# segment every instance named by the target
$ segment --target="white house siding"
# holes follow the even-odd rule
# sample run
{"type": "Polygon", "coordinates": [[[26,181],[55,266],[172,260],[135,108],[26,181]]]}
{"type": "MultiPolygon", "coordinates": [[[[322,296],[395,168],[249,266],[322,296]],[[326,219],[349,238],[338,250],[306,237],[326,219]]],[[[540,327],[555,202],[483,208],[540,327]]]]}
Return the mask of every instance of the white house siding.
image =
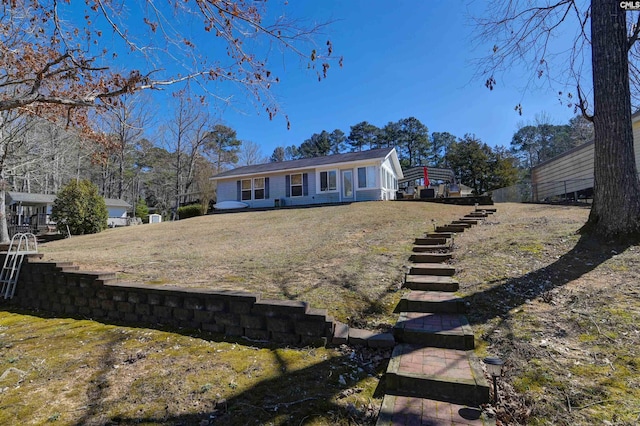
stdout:
{"type": "Polygon", "coordinates": [[[569,151],[547,162],[541,164],[535,167],[532,172],[533,194],[535,200],[541,201],[551,197],[575,192],[591,188],[593,187],[594,153],[594,147],[592,141],[569,151]]]}
{"type": "MultiPolygon", "coordinates": [[[[286,177],[289,173],[268,174],[251,176],[251,179],[258,178],[269,178],[269,198],[254,200],[238,200],[237,183],[242,178],[232,178],[218,181],[217,188],[217,201],[241,201],[248,204],[250,208],[266,208],[275,206],[275,200],[279,198],[281,206],[295,206],[313,204],[336,203],[344,201],[342,197],[342,182],[340,172],[346,170],[352,170],[354,178],[354,185],[355,201],[376,201],[385,199],[390,200],[395,198],[396,189],[381,188],[382,180],[382,171],[379,164],[373,163],[344,168],[336,167],[302,171],[293,173],[307,173],[308,179],[308,195],[298,197],[286,196],[286,177]],[[358,188],[358,167],[376,166],[376,180],[374,188],[358,188]],[[320,172],[335,170],[337,174],[337,190],[329,192],[319,192],[318,185],[320,172]]],[[[392,181],[397,187],[397,180],[389,167],[388,172],[393,175],[392,181]]]]}
{"type": "MultiPolygon", "coordinates": [[[[593,188],[594,156],[594,142],[589,142],[573,149],[533,168],[532,172],[533,196],[534,201],[541,201],[556,196],[560,196],[591,188],[593,188]]],[[[632,119],[634,146],[634,153],[636,166],[640,165],[640,114],[635,113],[632,119]]]]}

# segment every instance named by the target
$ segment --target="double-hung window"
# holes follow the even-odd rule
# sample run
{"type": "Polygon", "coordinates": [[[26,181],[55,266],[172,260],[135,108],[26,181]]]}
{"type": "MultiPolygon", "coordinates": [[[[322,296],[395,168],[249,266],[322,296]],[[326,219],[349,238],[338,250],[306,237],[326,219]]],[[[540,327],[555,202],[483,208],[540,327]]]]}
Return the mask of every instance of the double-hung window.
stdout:
{"type": "Polygon", "coordinates": [[[320,172],[320,192],[337,191],[337,170],[332,170],[330,171],[324,171],[320,172]]]}
{"type": "Polygon", "coordinates": [[[303,177],[301,173],[299,174],[291,174],[290,177],[290,182],[291,196],[294,197],[302,196],[303,194],[303,177]]]}
{"type": "Polygon", "coordinates": [[[241,200],[244,201],[251,200],[252,198],[252,183],[251,179],[243,179],[241,182],[241,200]]]}
{"type": "Polygon", "coordinates": [[[358,167],[358,188],[376,188],[376,166],[368,166],[366,167],[358,167]]]}
{"type": "Polygon", "coordinates": [[[253,189],[254,199],[256,200],[260,199],[265,199],[265,178],[254,178],[253,181],[253,189]]]}

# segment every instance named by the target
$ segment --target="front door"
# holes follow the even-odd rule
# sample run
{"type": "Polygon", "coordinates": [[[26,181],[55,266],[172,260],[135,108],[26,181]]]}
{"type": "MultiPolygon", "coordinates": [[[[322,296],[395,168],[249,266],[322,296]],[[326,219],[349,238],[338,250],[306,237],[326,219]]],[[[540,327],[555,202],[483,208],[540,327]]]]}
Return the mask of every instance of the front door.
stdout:
{"type": "Polygon", "coordinates": [[[342,200],[347,202],[354,201],[354,193],[353,174],[353,170],[341,170],[342,178],[342,200]]]}

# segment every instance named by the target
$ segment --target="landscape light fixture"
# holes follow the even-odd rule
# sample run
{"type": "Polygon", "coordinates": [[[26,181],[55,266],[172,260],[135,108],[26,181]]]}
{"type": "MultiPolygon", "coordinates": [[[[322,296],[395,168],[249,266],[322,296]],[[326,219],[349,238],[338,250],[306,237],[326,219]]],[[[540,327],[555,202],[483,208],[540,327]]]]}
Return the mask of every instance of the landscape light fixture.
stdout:
{"type": "Polygon", "coordinates": [[[504,362],[502,359],[495,357],[486,357],[483,361],[487,368],[488,373],[492,376],[493,380],[494,394],[494,405],[497,405],[498,401],[498,397],[497,378],[502,375],[502,369],[504,362]]]}

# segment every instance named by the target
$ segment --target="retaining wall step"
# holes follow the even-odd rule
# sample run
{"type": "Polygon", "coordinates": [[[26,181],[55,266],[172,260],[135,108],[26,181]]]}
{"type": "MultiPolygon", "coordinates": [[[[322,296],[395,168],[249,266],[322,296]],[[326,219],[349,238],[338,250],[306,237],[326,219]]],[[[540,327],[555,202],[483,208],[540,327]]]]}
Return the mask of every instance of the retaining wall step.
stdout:
{"type": "Polygon", "coordinates": [[[402,312],[393,330],[395,338],[399,342],[427,347],[442,348],[462,350],[473,350],[475,346],[473,332],[464,314],[441,313],[402,312]]]}
{"type": "Polygon", "coordinates": [[[425,238],[416,238],[414,242],[415,245],[444,245],[446,242],[446,238],[434,238],[429,237],[425,238]]]}
{"type": "Polygon", "coordinates": [[[413,263],[410,268],[409,275],[425,275],[448,276],[452,276],[456,273],[455,267],[448,265],[444,264],[430,263],[413,263]]]}
{"type": "Polygon", "coordinates": [[[426,291],[414,290],[402,297],[397,306],[395,312],[409,312],[432,313],[466,313],[464,300],[451,292],[443,291],[426,291]]]}
{"type": "Polygon", "coordinates": [[[487,213],[479,212],[474,212],[476,213],[471,213],[464,216],[466,218],[472,219],[475,218],[484,218],[488,217],[488,215],[487,213]]]}
{"type": "Polygon", "coordinates": [[[468,224],[472,226],[477,225],[479,222],[479,220],[475,219],[469,219],[471,218],[464,219],[466,218],[461,218],[461,219],[454,221],[452,221],[452,223],[457,224],[468,224]]]}
{"type": "Polygon", "coordinates": [[[429,399],[407,396],[385,395],[382,404],[376,425],[377,426],[418,425],[442,426],[459,425],[482,426],[496,426],[495,420],[487,417],[479,406],[472,406],[456,404],[429,399]]]}
{"type": "Polygon", "coordinates": [[[459,284],[456,280],[449,276],[418,275],[406,275],[405,280],[404,287],[414,290],[429,291],[457,292],[459,288],[459,284]]]}
{"type": "Polygon", "coordinates": [[[449,245],[441,244],[439,245],[416,245],[412,248],[413,252],[448,252],[452,249],[449,245]]]}
{"type": "Polygon", "coordinates": [[[489,402],[489,387],[477,360],[472,351],[438,348],[424,347],[408,344],[400,344],[395,347],[387,369],[386,378],[386,393],[394,395],[407,395],[459,404],[476,405],[489,402]]]}
{"type": "Polygon", "coordinates": [[[448,225],[444,226],[440,226],[436,227],[436,232],[446,232],[459,233],[464,232],[466,228],[464,226],[456,225],[448,225]]]}
{"type": "Polygon", "coordinates": [[[421,254],[414,254],[410,256],[409,261],[417,263],[441,263],[449,260],[453,257],[451,253],[423,253],[421,254]]]}
{"type": "Polygon", "coordinates": [[[427,237],[432,238],[451,238],[453,235],[453,233],[449,232],[427,232],[426,235],[427,237]]]}
{"type": "Polygon", "coordinates": [[[463,221],[459,220],[455,220],[450,223],[454,226],[461,226],[468,229],[469,227],[470,229],[473,225],[473,224],[463,221]]]}

